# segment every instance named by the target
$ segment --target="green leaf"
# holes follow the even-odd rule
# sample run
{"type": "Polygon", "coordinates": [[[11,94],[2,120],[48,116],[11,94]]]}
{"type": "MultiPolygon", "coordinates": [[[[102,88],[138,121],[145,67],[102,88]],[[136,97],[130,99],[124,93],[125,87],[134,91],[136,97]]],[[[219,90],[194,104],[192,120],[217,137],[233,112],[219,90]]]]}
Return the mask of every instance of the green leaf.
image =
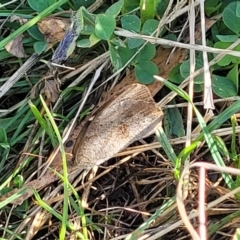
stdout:
{"type": "Polygon", "coordinates": [[[126,13],[130,12],[139,7],[139,0],[124,0],[123,6],[122,9],[122,14],[126,14],[126,13]]]}
{"type": "MultiPolygon", "coordinates": [[[[181,137],[185,135],[185,133],[183,121],[182,116],[179,110],[179,108],[166,108],[164,112],[164,129],[166,134],[168,138],[177,137],[181,137]]],[[[176,104],[175,101],[172,101],[168,104],[176,104]]]]}
{"type": "Polygon", "coordinates": [[[81,35],[90,35],[94,33],[95,31],[95,26],[89,25],[87,25],[84,23],[83,29],[81,33],[83,34],[81,35]]]}
{"type": "MultiPolygon", "coordinates": [[[[181,76],[185,79],[186,78],[190,75],[190,60],[186,60],[185,62],[181,64],[180,69],[181,76]]],[[[198,75],[198,76],[194,78],[194,82],[198,84],[202,84],[203,82],[203,74],[202,74],[198,75]]],[[[203,67],[203,65],[202,60],[198,59],[196,59],[195,71],[196,70],[197,70],[203,67]]]]}
{"type": "Polygon", "coordinates": [[[147,43],[140,52],[137,56],[135,60],[136,62],[140,62],[150,60],[154,57],[156,53],[156,49],[155,45],[151,44],[152,43],[147,43]]]}
{"type": "Polygon", "coordinates": [[[84,0],[72,0],[73,4],[75,8],[76,9],[80,9],[78,8],[83,7],[87,8],[91,6],[95,1],[96,0],[86,0],[88,1],[84,0]]]}
{"type": "Polygon", "coordinates": [[[238,68],[238,64],[236,64],[229,72],[227,75],[227,78],[231,80],[234,84],[236,87],[237,90],[239,85],[238,77],[239,73],[238,68]]]}
{"type": "Polygon", "coordinates": [[[34,49],[37,54],[41,54],[42,53],[47,49],[48,43],[44,41],[37,41],[39,42],[35,42],[34,45],[34,49]]]}
{"type": "Polygon", "coordinates": [[[98,16],[97,14],[96,20],[95,33],[97,36],[99,38],[103,40],[110,40],[111,37],[113,33],[116,26],[116,22],[115,19],[112,18],[105,14],[99,14],[98,16]]]}
{"type": "Polygon", "coordinates": [[[123,29],[138,33],[140,30],[141,26],[141,22],[139,18],[135,15],[126,15],[128,16],[123,16],[121,19],[121,24],[123,29]]]}
{"type": "Polygon", "coordinates": [[[21,175],[17,175],[14,179],[14,184],[17,188],[21,188],[23,186],[24,182],[23,176],[21,175]]]}
{"type": "Polygon", "coordinates": [[[82,39],[77,41],[76,46],[82,48],[87,48],[91,47],[91,42],[89,38],[87,39],[82,39]]]}
{"type": "Polygon", "coordinates": [[[30,35],[35,39],[40,41],[44,41],[44,35],[41,33],[36,25],[33,26],[27,30],[30,35]]]}
{"type": "Polygon", "coordinates": [[[161,127],[156,131],[156,135],[158,139],[158,140],[166,154],[167,154],[169,160],[172,162],[173,166],[175,166],[177,157],[177,155],[176,155],[174,150],[171,145],[167,136],[161,127]]]}
{"type": "Polygon", "coordinates": [[[194,92],[198,93],[196,92],[202,92],[204,89],[204,84],[194,84],[194,92]]]}
{"type": "Polygon", "coordinates": [[[55,138],[54,132],[51,126],[48,121],[47,121],[43,118],[41,114],[34,104],[29,100],[29,106],[32,112],[36,119],[44,130],[45,130],[49,137],[50,137],[51,141],[51,142],[54,148],[57,144],[56,137],[55,138]]]}
{"type": "Polygon", "coordinates": [[[180,63],[175,66],[174,67],[170,72],[168,76],[168,79],[172,82],[178,84],[182,83],[182,82],[185,78],[181,75],[180,70],[181,63],[180,63]]]}
{"type": "Polygon", "coordinates": [[[205,13],[208,17],[213,13],[217,11],[222,5],[222,3],[219,3],[219,0],[215,1],[217,0],[206,0],[204,4],[204,7],[205,13]]]}
{"type": "Polygon", "coordinates": [[[118,51],[114,45],[110,44],[109,49],[110,53],[110,57],[112,64],[116,70],[118,70],[123,66],[121,58],[118,51]]]}
{"type": "Polygon", "coordinates": [[[238,36],[236,35],[216,35],[217,38],[222,42],[235,42],[238,38],[238,36]]]}
{"type": "Polygon", "coordinates": [[[123,48],[125,47],[119,47],[117,50],[118,53],[121,59],[122,65],[120,68],[124,66],[133,56],[136,52],[136,50],[127,48],[128,47],[123,48]]]}
{"type": "Polygon", "coordinates": [[[145,35],[151,35],[157,28],[159,24],[159,21],[158,21],[154,19],[148,19],[147,21],[146,19],[146,23],[145,21],[142,28],[142,31],[141,32],[145,35]]]}
{"type": "Polygon", "coordinates": [[[239,17],[240,17],[240,4],[238,0],[236,10],[236,16],[239,17]]]}
{"type": "Polygon", "coordinates": [[[82,39],[77,41],[77,47],[85,48],[89,48],[95,45],[100,41],[102,40],[98,38],[95,34],[91,34],[89,38],[90,39],[82,39]]]}
{"type": "MultiPolygon", "coordinates": [[[[88,11],[86,10],[88,9],[82,8],[82,13],[84,21],[84,25],[83,27],[87,26],[90,27],[94,27],[95,30],[95,25],[96,15],[93,14],[88,11]]],[[[84,32],[84,29],[83,30],[84,32]]]]}
{"type": "Polygon", "coordinates": [[[157,4],[156,10],[158,15],[160,16],[158,17],[162,17],[164,14],[168,6],[169,2],[169,0],[159,0],[157,4]]]}
{"type": "Polygon", "coordinates": [[[109,41],[111,42],[111,43],[116,46],[121,47],[126,47],[126,44],[122,39],[115,37],[109,41]]]}
{"type": "Polygon", "coordinates": [[[131,49],[137,48],[142,45],[145,41],[141,39],[139,39],[129,38],[127,41],[128,48],[131,49]]]}
{"type": "Polygon", "coordinates": [[[155,15],[156,10],[155,1],[156,0],[140,0],[140,9],[141,21],[144,22],[149,19],[153,19],[155,15]]]}
{"type": "Polygon", "coordinates": [[[121,0],[117,2],[112,5],[106,10],[105,14],[109,16],[109,17],[116,18],[116,17],[120,12],[122,8],[124,2],[125,1],[121,0]]]}
{"type": "Polygon", "coordinates": [[[38,1],[32,0],[28,0],[28,3],[31,8],[37,12],[40,12],[44,10],[56,2],[55,0],[36,0],[38,1]]]}
{"type": "Polygon", "coordinates": [[[135,65],[135,74],[139,82],[143,83],[144,84],[149,84],[155,81],[153,76],[158,74],[159,71],[157,65],[150,61],[142,61],[144,62],[140,62],[135,65]]]}
{"type": "Polygon", "coordinates": [[[223,98],[235,96],[237,95],[237,89],[233,82],[229,79],[226,77],[224,77],[216,75],[212,75],[212,82],[213,92],[220,97],[223,98]]]}
{"type": "MultiPolygon", "coordinates": [[[[218,62],[217,64],[220,66],[226,66],[230,64],[231,63],[236,63],[236,64],[240,63],[240,58],[238,57],[227,55],[225,56],[219,61],[218,62]]],[[[214,45],[215,48],[226,49],[233,43],[227,42],[229,43],[223,42],[216,42],[214,45]]],[[[232,50],[239,51],[240,51],[240,45],[239,45],[232,50]]]]}
{"type": "MultiPolygon", "coordinates": [[[[176,34],[171,33],[167,34],[165,37],[164,35],[164,39],[165,39],[173,41],[177,41],[177,36],[175,35],[176,34]]],[[[169,45],[169,47],[170,47],[170,46],[169,45]]]]}
{"type": "Polygon", "coordinates": [[[49,127],[45,119],[44,119],[39,111],[34,104],[30,101],[29,100],[29,105],[32,112],[35,117],[38,121],[42,128],[47,132],[49,132],[49,127]]]}
{"type": "Polygon", "coordinates": [[[1,125],[0,130],[0,147],[6,148],[8,146],[9,147],[7,135],[5,130],[1,125]]]}
{"type": "Polygon", "coordinates": [[[214,142],[215,142],[219,152],[226,158],[229,159],[230,157],[230,155],[227,147],[226,146],[226,145],[223,139],[220,137],[216,135],[215,136],[213,135],[214,142]]]}
{"type": "Polygon", "coordinates": [[[236,8],[237,10],[238,8],[239,2],[232,2],[225,8],[224,9],[222,15],[223,21],[227,27],[233,31],[234,33],[239,34],[240,30],[240,17],[237,16],[236,8]]]}

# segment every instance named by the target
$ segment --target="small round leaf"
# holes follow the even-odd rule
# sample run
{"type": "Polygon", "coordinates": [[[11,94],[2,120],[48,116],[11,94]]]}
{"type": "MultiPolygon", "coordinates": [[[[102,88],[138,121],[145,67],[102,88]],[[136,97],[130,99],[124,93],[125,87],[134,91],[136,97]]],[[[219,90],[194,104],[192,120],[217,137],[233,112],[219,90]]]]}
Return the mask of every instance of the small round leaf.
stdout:
{"type": "Polygon", "coordinates": [[[31,27],[27,30],[30,35],[35,39],[41,41],[45,40],[44,39],[44,35],[41,33],[36,25],[35,25],[31,27]]]}
{"type": "Polygon", "coordinates": [[[213,92],[220,97],[223,98],[235,96],[237,95],[237,89],[233,82],[229,79],[226,77],[224,77],[216,75],[212,75],[213,92]]]}
{"type": "Polygon", "coordinates": [[[157,28],[159,24],[159,21],[158,21],[154,19],[148,19],[143,25],[142,30],[141,32],[145,35],[151,35],[157,28]]]}
{"type": "Polygon", "coordinates": [[[234,33],[238,34],[240,31],[240,17],[237,16],[238,13],[236,11],[238,8],[239,3],[237,2],[232,2],[225,8],[224,9],[222,15],[223,21],[227,27],[233,31],[234,33]]]}
{"type": "Polygon", "coordinates": [[[137,56],[136,59],[136,61],[140,62],[150,60],[154,57],[156,53],[156,49],[155,45],[151,44],[152,43],[147,43],[140,52],[137,56]]]}
{"type": "Polygon", "coordinates": [[[38,1],[34,0],[28,0],[28,3],[31,8],[37,12],[41,12],[56,2],[55,0],[36,0],[38,1]]]}
{"type": "Polygon", "coordinates": [[[139,18],[135,15],[126,15],[128,16],[123,16],[121,19],[121,24],[123,29],[134,32],[139,32],[141,27],[141,22],[139,18]]]}
{"type": "Polygon", "coordinates": [[[153,62],[149,61],[145,61],[138,63],[135,67],[135,74],[139,82],[140,82],[144,84],[149,84],[153,82],[155,80],[153,76],[158,74],[159,72],[158,67],[153,62]]]}
{"type": "Polygon", "coordinates": [[[184,78],[184,76],[183,78],[180,72],[180,69],[181,63],[178,64],[174,67],[173,68],[170,72],[168,76],[169,81],[173,82],[174,83],[179,84],[183,82],[184,78]]]}
{"type": "MultiPolygon", "coordinates": [[[[190,60],[186,60],[180,67],[180,72],[182,76],[184,79],[188,77],[190,74],[190,60]]],[[[194,82],[197,84],[202,84],[203,82],[203,74],[202,74],[198,75],[198,76],[194,78],[194,82]]],[[[196,59],[196,64],[195,69],[197,70],[203,67],[203,63],[202,60],[198,59],[196,59]]]]}
{"type": "Polygon", "coordinates": [[[41,54],[43,52],[47,49],[48,43],[44,41],[37,41],[39,42],[35,42],[34,45],[34,49],[37,54],[41,54]]]}
{"type": "Polygon", "coordinates": [[[135,39],[129,38],[127,41],[127,42],[129,49],[132,49],[137,48],[143,44],[144,42],[144,40],[140,39],[135,39]]]}

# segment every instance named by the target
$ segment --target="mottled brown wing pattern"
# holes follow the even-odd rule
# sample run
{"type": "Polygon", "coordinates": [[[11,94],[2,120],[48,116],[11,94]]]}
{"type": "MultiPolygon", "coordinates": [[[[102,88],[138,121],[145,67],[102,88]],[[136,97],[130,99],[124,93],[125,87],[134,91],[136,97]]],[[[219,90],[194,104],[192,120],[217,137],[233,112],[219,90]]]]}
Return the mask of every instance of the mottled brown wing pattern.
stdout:
{"type": "Polygon", "coordinates": [[[75,145],[73,152],[77,165],[82,168],[91,168],[95,165],[98,165],[109,159],[135,141],[143,138],[153,133],[155,128],[161,121],[163,114],[161,110],[156,105],[147,87],[140,84],[131,84],[114,99],[104,106],[87,126],[84,133],[79,135],[78,144],[75,145]]]}

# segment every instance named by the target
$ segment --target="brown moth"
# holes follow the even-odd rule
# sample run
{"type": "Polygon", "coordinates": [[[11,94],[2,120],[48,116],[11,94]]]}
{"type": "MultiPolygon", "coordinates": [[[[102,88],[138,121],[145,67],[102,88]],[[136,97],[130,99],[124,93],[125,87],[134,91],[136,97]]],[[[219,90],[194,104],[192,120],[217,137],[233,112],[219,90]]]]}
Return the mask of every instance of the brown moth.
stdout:
{"type": "Polygon", "coordinates": [[[111,158],[117,153],[125,148],[135,141],[139,140],[152,134],[156,128],[158,124],[160,124],[163,117],[163,113],[156,105],[147,86],[136,83],[128,86],[120,91],[112,101],[107,101],[105,105],[101,108],[99,110],[91,121],[86,122],[84,127],[80,133],[73,149],[73,154],[75,158],[76,165],[80,168],[85,169],[90,169],[95,165],[99,165],[111,158]]]}

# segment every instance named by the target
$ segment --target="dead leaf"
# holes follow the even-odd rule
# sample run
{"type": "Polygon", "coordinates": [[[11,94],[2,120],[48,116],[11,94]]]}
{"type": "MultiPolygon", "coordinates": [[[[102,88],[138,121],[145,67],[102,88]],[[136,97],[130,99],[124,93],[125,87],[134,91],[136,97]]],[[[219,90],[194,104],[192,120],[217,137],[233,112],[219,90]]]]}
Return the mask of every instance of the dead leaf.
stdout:
{"type": "Polygon", "coordinates": [[[23,45],[22,42],[23,35],[21,33],[20,35],[15,38],[15,39],[11,41],[7,44],[6,43],[5,49],[11,54],[19,58],[23,58],[27,56],[24,51],[23,45]]]}
{"type": "Polygon", "coordinates": [[[58,98],[60,93],[59,86],[59,85],[56,80],[46,80],[45,83],[45,87],[41,90],[41,94],[44,94],[48,100],[54,103],[55,102],[56,102],[58,98]]]}
{"type": "Polygon", "coordinates": [[[46,42],[51,43],[53,43],[60,42],[64,36],[65,33],[70,23],[70,21],[69,19],[61,18],[54,18],[48,17],[50,18],[46,18],[39,22],[38,23],[38,27],[41,32],[45,37],[46,42]]]}
{"type": "Polygon", "coordinates": [[[23,18],[19,16],[15,15],[14,15],[10,17],[10,22],[18,21],[21,25],[22,25],[29,21],[29,19],[23,18]]]}

